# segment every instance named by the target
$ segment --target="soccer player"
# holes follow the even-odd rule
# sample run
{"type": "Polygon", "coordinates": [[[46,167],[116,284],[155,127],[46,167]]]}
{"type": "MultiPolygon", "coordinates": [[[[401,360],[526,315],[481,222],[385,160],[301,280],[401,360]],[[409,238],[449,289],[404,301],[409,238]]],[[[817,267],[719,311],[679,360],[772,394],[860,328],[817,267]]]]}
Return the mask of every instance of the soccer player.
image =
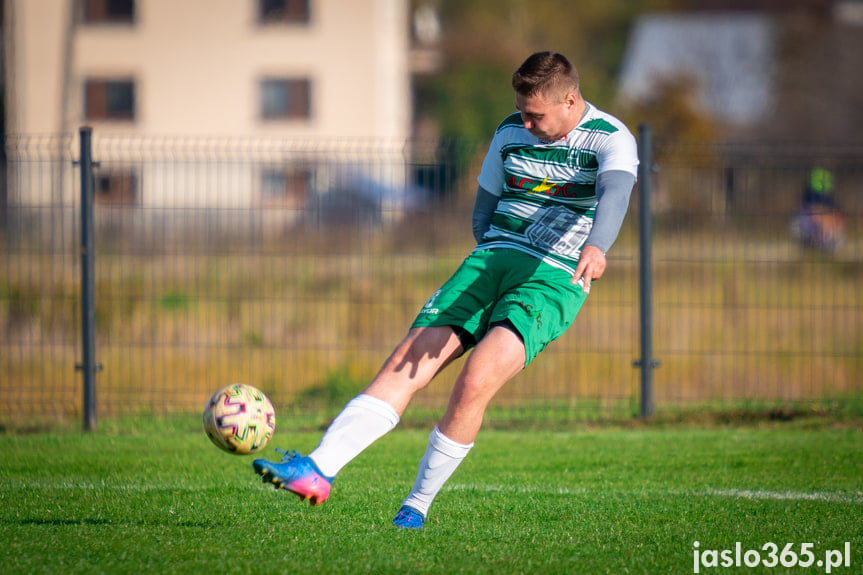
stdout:
{"type": "Polygon", "coordinates": [[[258,459],[252,465],[265,481],[292,492],[314,505],[327,500],[333,479],[346,464],[396,426],[415,393],[426,386],[447,364],[472,349],[456,381],[445,413],[430,435],[427,449],[419,464],[415,483],[392,522],[397,528],[422,528],[434,498],[471,449],[489,402],[507,381],[524,369],[544,348],[569,328],[589,293],[592,281],[601,277],[606,269],[606,253],[616,238],[627,209],[638,165],[636,140],[622,122],[582,99],[577,71],[562,54],[541,51],[530,56],[511,76],[517,111],[503,120],[496,130],[479,175],[471,226],[478,244],[444,285],[425,303],[403,341],[396,348],[369,385],[340,412],[309,456],[289,452],[280,463],[258,459]]]}

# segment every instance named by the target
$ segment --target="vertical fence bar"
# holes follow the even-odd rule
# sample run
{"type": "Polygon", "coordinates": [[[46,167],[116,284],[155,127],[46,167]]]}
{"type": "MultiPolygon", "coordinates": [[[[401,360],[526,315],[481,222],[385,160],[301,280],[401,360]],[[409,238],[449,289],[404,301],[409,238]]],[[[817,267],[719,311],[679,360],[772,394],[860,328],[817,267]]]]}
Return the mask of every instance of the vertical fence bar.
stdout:
{"type": "Polygon", "coordinates": [[[652,133],[649,125],[643,124],[639,126],[639,234],[640,254],[639,261],[640,295],[640,346],[641,358],[635,364],[641,368],[640,395],[640,417],[647,418],[653,414],[653,370],[656,365],[653,356],[652,321],[652,217],[650,201],[651,197],[651,180],[653,160],[652,155],[652,133]]]}
{"type": "Polygon", "coordinates": [[[95,376],[97,369],[95,361],[95,320],[94,297],[94,246],[93,201],[94,185],[92,151],[92,128],[83,126],[80,130],[80,158],[81,186],[80,219],[81,277],[82,333],[83,358],[79,367],[83,372],[83,426],[85,431],[95,430],[96,425],[96,399],[95,376]]]}

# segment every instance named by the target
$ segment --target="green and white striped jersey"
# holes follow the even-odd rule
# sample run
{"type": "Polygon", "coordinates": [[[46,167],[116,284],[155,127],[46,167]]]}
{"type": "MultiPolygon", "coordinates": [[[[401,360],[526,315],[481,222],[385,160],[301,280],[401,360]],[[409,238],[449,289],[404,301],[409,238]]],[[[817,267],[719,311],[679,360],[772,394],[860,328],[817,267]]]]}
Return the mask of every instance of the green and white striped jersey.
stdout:
{"type": "Polygon", "coordinates": [[[636,176],[638,161],[636,139],[621,121],[586,102],[587,108],[578,125],[563,138],[554,142],[544,143],[525,129],[519,112],[511,114],[497,128],[478,178],[479,186],[500,198],[489,229],[475,249],[508,248],[520,250],[572,273],[592,227],[597,204],[596,187],[597,175],[610,170],[621,170],[636,176]]]}

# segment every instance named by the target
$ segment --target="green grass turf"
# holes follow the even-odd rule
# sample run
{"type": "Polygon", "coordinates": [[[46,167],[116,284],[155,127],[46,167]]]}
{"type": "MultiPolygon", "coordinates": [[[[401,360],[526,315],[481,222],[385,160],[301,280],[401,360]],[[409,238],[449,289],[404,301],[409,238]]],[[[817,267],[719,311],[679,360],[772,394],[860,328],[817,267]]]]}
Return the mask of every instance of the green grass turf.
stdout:
{"type": "MultiPolygon", "coordinates": [[[[849,542],[851,568],[833,568],[834,573],[863,572],[863,432],[858,425],[809,428],[784,424],[762,426],[697,428],[665,427],[594,429],[560,432],[486,430],[433,506],[426,528],[419,532],[398,531],[390,521],[413,481],[416,464],[425,447],[427,431],[396,431],[382,439],[342,471],[327,503],[313,508],[289,493],[265,487],[253,473],[250,458],[222,453],[191,427],[114,432],[4,435],[0,466],[0,564],[4,573],[651,573],[692,573],[696,540],[701,549],[760,549],[770,541],[779,547],[812,543],[816,561],[849,542]]],[[[308,452],[318,441],[320,433],[279,432],[263,454],[273,459],[275,446],[308,452]]],[[[775,568],[704,569],[700,572],[755,573],[824,572],[826,568],[786,569],[775,568]]]]}

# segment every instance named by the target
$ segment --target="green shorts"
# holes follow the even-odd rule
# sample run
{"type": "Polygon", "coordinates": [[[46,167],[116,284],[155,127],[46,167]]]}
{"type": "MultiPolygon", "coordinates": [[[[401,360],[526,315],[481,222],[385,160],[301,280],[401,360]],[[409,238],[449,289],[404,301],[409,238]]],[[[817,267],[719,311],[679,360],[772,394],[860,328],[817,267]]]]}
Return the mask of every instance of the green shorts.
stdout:
{"type": "Polygon", "coordinates": [[[521,336],[525,346],[526,366],[550,343],[562,335],[573,322],[586,298],[582,288],[571,283],[571,274],[520,251],[509,249],[490,249],[472,252],[450,278],[426,303],[420,311],[411,327],[450,326],[459,329],[465,351],[477,343],[495,323],[509,322],[521,336]]]}

